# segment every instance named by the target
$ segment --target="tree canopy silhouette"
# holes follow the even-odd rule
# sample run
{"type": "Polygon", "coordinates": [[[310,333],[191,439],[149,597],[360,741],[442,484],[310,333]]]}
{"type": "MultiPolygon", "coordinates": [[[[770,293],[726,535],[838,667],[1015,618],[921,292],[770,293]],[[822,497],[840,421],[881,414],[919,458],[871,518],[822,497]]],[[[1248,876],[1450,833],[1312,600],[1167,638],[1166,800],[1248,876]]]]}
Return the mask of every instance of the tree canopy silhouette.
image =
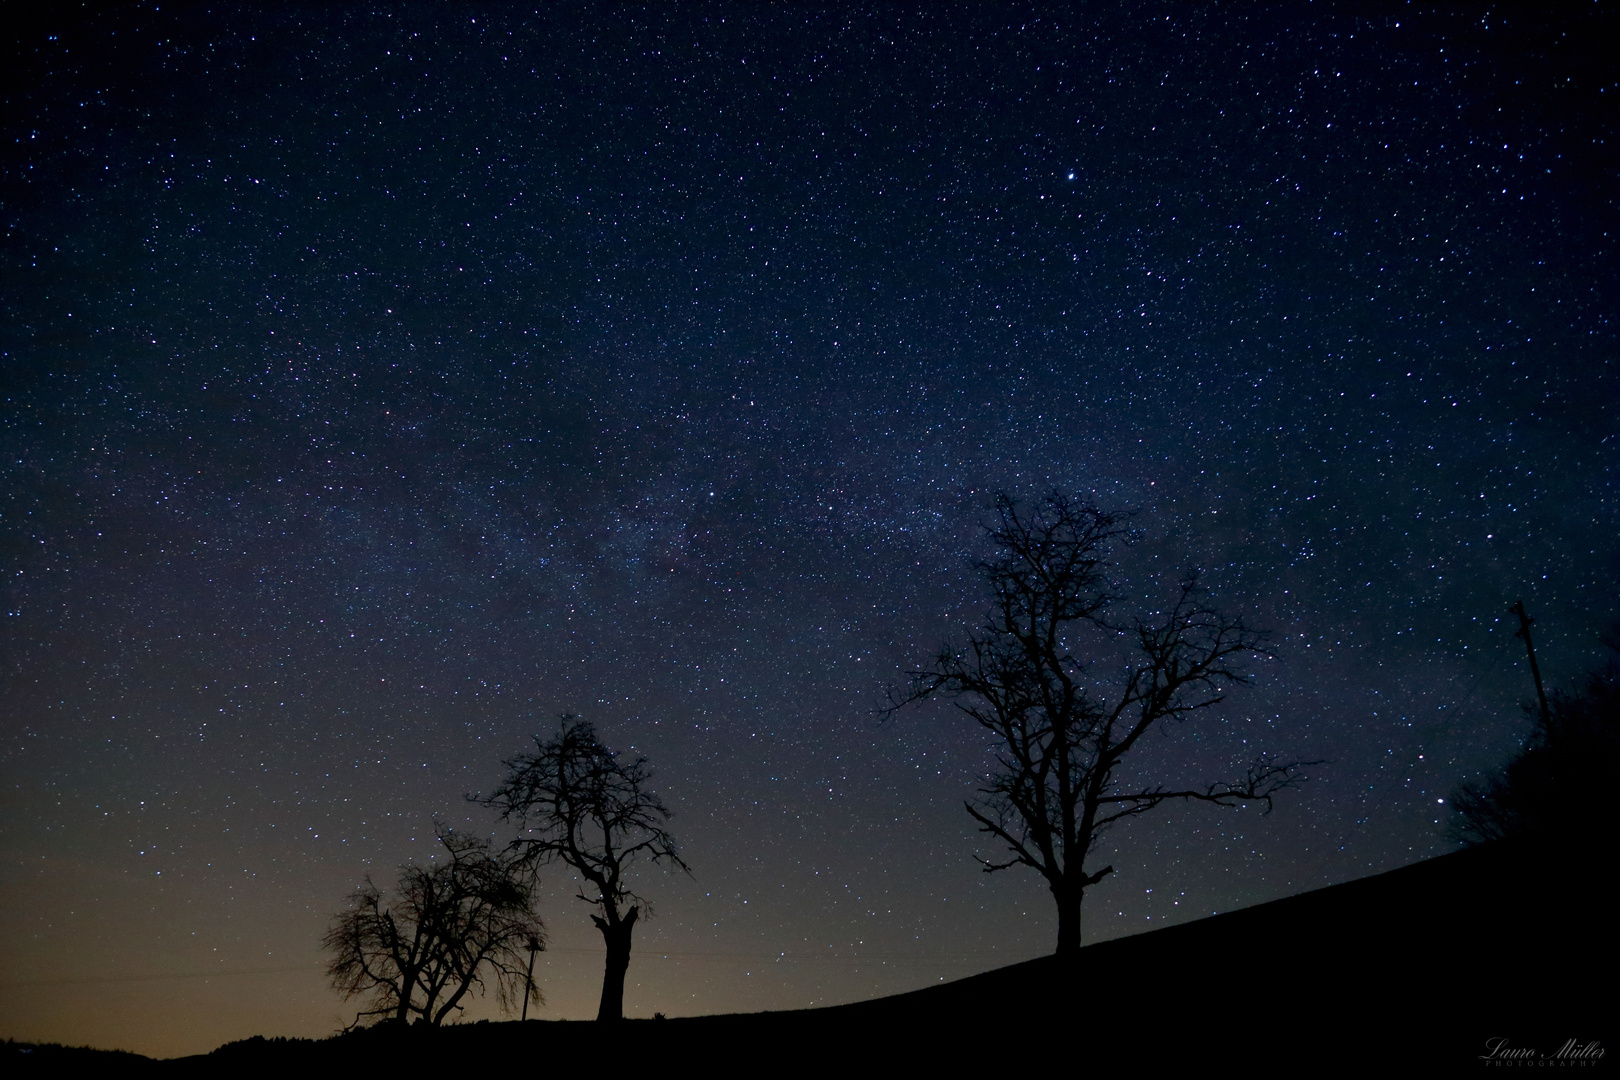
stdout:
{"type": "Polygon", "coordinates": [[[541,921],[533,911],[533,874],[521,861],[492,850],[488,841],[435,828],[447,860],[429,865],[401,865],[394,895],[386,897],[368,877],[351,898],[351,908],[336,915],[322,942],[332,954],[327,973],[344,998],[368,997],[370,1006],[357,1015],[356,1024],[383,1018],[407,1023],[413,1016],[435,1027],[460,1010],[469,991],[483,992],[486,974],[494,979],[501,1008],[508,1009],[520,996],[540,998],[525,976],[524,958],[545,939],[541,921]]]}
{"type": "MultiPolygon", "coordinates": [[[[1546,696],[1541,709],[1527,709],[1534,718],[1530,734],[1524,745],[1494,777],[1458,786],[1451,797],[1453,816],[1447,829],[1454,839],[1470,846],[1515,835],[1534,835],[1566,842],[1602,837],[1608,843],[1620,818],[1611,789],[1620,768],[1620,665],[1612,661],[1605,669],[1587,675],[1581,689],[1574,694],[1558,691],[1546,696]]],[[[1610,636],[1609,646],[1620,652],[1620,636],[1610,636]]]]}
{"type": "Polygon", "coordinates": [[[1022,865],[1042,874],[1058,908],[1057,954],[1071,957],[1080,947],[1082,896],[1114,868],[1087,866],[1098,839],[1113,825],[1173,800],[1271,806],[1275,794],[1301,780],[1300,763],[1254,762],[1243,779],[1178,789],[1124,780],[1120,765],[1148,731],[1163,721],[1185,719],[1220,703],[1226,688],[1247,681],[1237,664],[1259,650],[1259,635],[1205,605],[1195,578],[1188,577],[1159,619],[1114,623],[1110,611],[1122,600],[1108,588],[1109,551],[1126,537],[1119,517],[1054,492],[1025,513],[1004,493],[995,500],[994,557],[978,567],[994,601],[986,622],[960,647],[944,646],[928,668],[914,672],[906,689],[891,691],[887,714],[936,695],[952,698],[959,709],[994,737],[999,769],[966,807],[981,829],[1005,845],[1002,859],[979,859],[988,873],[1022,865]],[[1112,685],[1094,670],[1109,659],[1122,665],[1112,685]]]}
{"type": "Polygon", "coordinates": [[[665,825],[672,814],[648,787],[652,774],[644,758],[625,760],[601,744],[591,722],[564,714],[557,737],[545,741],[536,735],[536,752],[508,759],[506,782],[481,802],[523,829],[513,847],[534,864],[562,862],[584,879],[578,896],[597,909],[591,918],[604,937],[607,955],[598,1020],[622,1019],[624,986],[634,926],[642,913],[651,914],[650,904],[632,890],[626,875],[639,860],[668,864],[690,873],[665,825]]]}

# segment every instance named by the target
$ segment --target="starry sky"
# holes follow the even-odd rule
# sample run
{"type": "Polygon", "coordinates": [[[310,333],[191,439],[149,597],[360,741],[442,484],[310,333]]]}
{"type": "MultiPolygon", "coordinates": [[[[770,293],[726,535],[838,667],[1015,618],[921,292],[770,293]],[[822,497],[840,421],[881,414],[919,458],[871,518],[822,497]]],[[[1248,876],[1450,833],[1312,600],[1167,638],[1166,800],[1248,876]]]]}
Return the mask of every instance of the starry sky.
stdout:
{"type": "MultiPolygon", "coordinates": [[[[625,1003],[629,1016],[804,1007],[912,989],[1050,952],[1056,916],[1032,873],[982,874],[972,856],[991,853],[960,805],[989,767],[985,741],[945,704],[878,720],[884,690],[985,614],[975,571],[994,494],[1064,491],[1137,516],[1116,580],[1148,612],[1185,568],[1199,568],[1217,605],[1268,631],[1271,653],[1219,711],[1143,745],[1136,765],[1171,784],[1232,776],[1256,752],[1325,761],[1271,813],[1168,808],[1110,835],[1102,853],[1119,871],[1087,895],[1085,940],[1102,940],[1363,876],[1447,851],[1443,797],[1517,747],[1532,686],[1506,608],[1526,600],[1549,682],[1566,685],[1600,659],[1599,633],[1620,615],[1616,68],[1611,11],[1573,6],[1552,22],[1511,7],[1117,5],[545,7],[135,4],[94,15],[8,12],[0,183],[0,560],[5,618],[0,657],[0,1035],[178,1055],[254,1034],[324,1036],[353,1015],[324,982],[319,937],[360,878],[428,855],[434,821],[504,837],[492,815],[467,802],[565,711],[592,718],[610,745],[649,758],[693,876],[643,875],[656,915],[638,929],[625,1003]]],[[[603,948],[565,872],[545,878],[544,1017],[594,1016],[603,948]]]]}

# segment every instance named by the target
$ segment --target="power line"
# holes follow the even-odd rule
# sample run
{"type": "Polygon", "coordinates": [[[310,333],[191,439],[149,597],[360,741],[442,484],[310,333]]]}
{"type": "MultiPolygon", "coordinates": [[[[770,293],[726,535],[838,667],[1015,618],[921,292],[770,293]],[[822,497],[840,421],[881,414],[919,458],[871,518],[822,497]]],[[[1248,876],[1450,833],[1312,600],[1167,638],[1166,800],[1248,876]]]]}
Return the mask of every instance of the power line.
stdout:
{"type": "Polygon", "coordinates": [[[289,967],[172,973],[31,980],[0,980],[5,986],[39,986],[129,982],[220,977],[310,971],[315,969],[310,964],[289,967]]]}
{"type": "MultiPolygon", "coordinates": [[[[989,961],[1018,962],[1007,955],[995,953],[939,955],[879,953],[850,956],[836,956],[794,953],[715,952],[702,951],[651,951],[635,955],[636,960],[683,959],[802,963],[824,963],[848,965],[897,963],[946,965],[973,964],[989,961]]],[[[227,977],[304,972],[324,970],[324,966],[306,964],[294,966],[210,971],[140,974],[27,980],[0,980],[0,985],[19,987],[78,985],[227,977]]],[[[548,953],[582,955],[601,955],[601,949],[563,947],[543,950],[548,953]]]]}

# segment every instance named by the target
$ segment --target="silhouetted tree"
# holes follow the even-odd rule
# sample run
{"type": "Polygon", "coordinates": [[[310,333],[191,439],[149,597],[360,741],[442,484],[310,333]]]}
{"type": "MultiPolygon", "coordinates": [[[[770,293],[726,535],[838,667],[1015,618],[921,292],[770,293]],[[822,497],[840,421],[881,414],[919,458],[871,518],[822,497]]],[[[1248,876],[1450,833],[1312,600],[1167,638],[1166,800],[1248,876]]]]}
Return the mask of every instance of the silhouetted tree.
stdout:
{"type": "Polygon", "coordinates": [[[598,1020],[622,1019],[624,982],[630,956],[633,928],[642,912],[650,916],[652,907],[632,890],[625,875],[642,858],[691,872],[678,855],[674,837],[663,827],[672,814],[648,787],[652,775],[643,757],[626,762],[601,744],[591,722],[564,714],[558,736],[547,741],[536,736],[536,752],[507,760],[507,781],[482,802],[524,830],[513,846],[536,864],[561,861],[585,881],[577,895],[598,910],[591,918],[605,939],[607,957],[598,1020]]]}
{"type": "Polygon", "coordinates": [[[487,840],[461,836],[441,827],[435,831],[448,860],[424,866],[402,865],[393,897],[385,896],[369,878],[351,897],[351,907],[336,916],[322,943],[333,954],[327,972],[345,999],[368,996],[371,1007],[357,1014],[356,1025],[371,1019],[411,1020],[438,1025],[461,1008],[468,991],[483,992],[486,975],[492,976],[503,1011],[520,996],[541,1000],[525,977],[524,960],[531,944],[544,941],[543,925],[533,911],[533,870],[521,860],[492,850],[487,840]]]}
{"type": "Polygon", "coordinates": [[[1006,494],[996,498],[997,525],[990,532],[999,554],[978,567],[995,600],[986,622],[959,648],[944,646],[929,669],[914,672],[905,691],[891,691],[888,715],[915,701],[942,694],[995,738],[999,770],[966,807],[981,829],[1006,845],[1007,858],[980,861],[988,873],[1023,864],[1042,874],[1058,908],[1057,954],[1070,957],[1080,947],[1083,894],[1114,868],[1088,869],[1087,861],[1098,839],[1110,826],[1172,800],[1271,805],[1275,793],[1302,780],[1296,764],[1254,763],[1243,780],[1180,790],[1125,781],[1119,775],[1122,760],[1153,726],[1207,709],[1223,700],[1222,687],[1246,682],[1236,663],[1258,650],[1258,635],[1203,604],[1195,578],[1186,578],[1168,611],[1159,620],[1114,624],[1108,614],[1120,599],[1107,586],[1108,550],[1125,536],[1119,517],[1053,493],[1024,515],[1006,494]],[[1120,662],[1122,671],[1111,684],[1098,678],[1093,668],[1106,661],[1120,662]]]}
{"type": "Polygon", "coordinates": [[[1582,689],[1574,695],[1556,691],[1546,697],[1544,708],[1527,710],[1534,719],[1530,737],[1499,774],[1482,782],[1462,784],[1453,792],[1449,832],[1457,841],[1472,845],[1516,835],[1533,834],[1566,842],[1598,837],[1609,844],[1620,821],[1620,811],[1612,795],[1616,776],[1620,776],[1620,668],[1611,663],[1607,669],[1588,675],[1582,689]]]}

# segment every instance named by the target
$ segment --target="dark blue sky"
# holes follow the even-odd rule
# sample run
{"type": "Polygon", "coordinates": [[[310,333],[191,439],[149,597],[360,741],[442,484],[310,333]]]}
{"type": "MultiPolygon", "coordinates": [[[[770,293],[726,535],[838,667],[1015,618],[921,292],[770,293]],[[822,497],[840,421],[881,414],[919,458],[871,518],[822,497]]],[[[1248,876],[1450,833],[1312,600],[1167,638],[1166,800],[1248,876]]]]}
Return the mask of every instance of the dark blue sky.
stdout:
{"type": "MultiPolygon", "coordinates": [[[[639,930],[626,1004],[629,1015],[797,1007],[907,989],[1049,951],[1056,919],[1036,880],[978,873],[965,799],[989,761],[978,735],[943,707],[876,722],[882,690],[984,611],[974,572],[992,495],[1062,489],[1138,515],[1119,578],[1149,609],[1184,567],[1201,568],[1218,604],[1269,630],[1274,654],[1225,710],[1143,749],[1143,775],[1216,780],[1255,751],[1329,761],[1271,814],[1169,811],[1115,834],[1117,876],[1087,896],[1087,941],[1358,877],[1448,850],[1438,798],[1514,749],[1530,684],[1505,609],[1523,596],[1555,684],[1599,662],[1598,633],[1619,616],[1616,70],[1605,11],[1534,23],[1517,8],[1432,12],[1322,4],[1243,8],[1148,4],[1105,10],[1031,7],[501,10],[131,5],[110,16],[35,16],[7,33],[0,269],[0,531],[4,584],[0,1005],[11,1035],[175,1053],[250,1034],[322,1034],[347,1014],[322,979],[318,939],[348,890],[423,850],[433,814],[483,832],[496,823],[463,801],[566,710],[651,759],[695,878],[648,881],[658,916],[639,930]]],[[[601,946],[562,875],[551,875],[546,1016],[593,1016],[601,946]]]]}

